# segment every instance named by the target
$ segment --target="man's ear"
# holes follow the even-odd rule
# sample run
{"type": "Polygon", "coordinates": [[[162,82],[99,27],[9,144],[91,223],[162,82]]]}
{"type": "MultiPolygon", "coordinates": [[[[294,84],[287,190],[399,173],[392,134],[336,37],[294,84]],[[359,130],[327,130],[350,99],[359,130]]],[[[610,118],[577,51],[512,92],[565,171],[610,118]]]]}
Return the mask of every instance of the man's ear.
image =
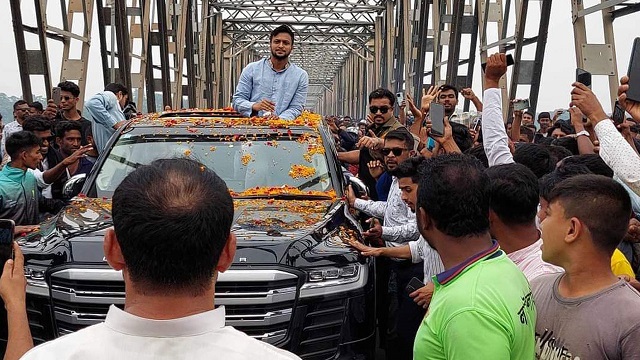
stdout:
{"type": "Polygon", "coordinates": [[[573,217],[574,218],[569,219],[569,227],[566,234],[564,239],[565,243],[569,244],[573,243],[586,233],[588,230],[581,221],[577,218],[573,217]]]}
{"type": "Polygon", "coordinates": [[[223,272],[227,270],[231,265],[233,261],[235,255],[236,249],[236,236],[231,232],[224,247],[221,252],[220,257],[216,266],[216,272],[223,272]]]}
{"type": "Polygon", "coordinates": [[[62,142],[62,139],[56,136],[55,139],[56,144],[60,147],[62,142]]]}
{"type": "Polygon", "coordinates": [[[432,226],[430,217],[422,207],[418,207],[416,213],[416,217],[420,217],[419,222],[418,220],[419,228],[419,232],[421,232],[429,230],[432,226]]]}
{"type": "Polygon", "coordinates": [[[122,270],[126,266],[122,252],[114,230],[113,228],[109,228],[106,233],[104,238],[103,247],[105,258],[108,263],[113,269],[118,270],[122,270]]]}
{"type": "Polygon", "coordinates": [[[497,214],[491,209],[489,211],[489,220],[490,224],[493,224],[498,218],[497,214]]]}

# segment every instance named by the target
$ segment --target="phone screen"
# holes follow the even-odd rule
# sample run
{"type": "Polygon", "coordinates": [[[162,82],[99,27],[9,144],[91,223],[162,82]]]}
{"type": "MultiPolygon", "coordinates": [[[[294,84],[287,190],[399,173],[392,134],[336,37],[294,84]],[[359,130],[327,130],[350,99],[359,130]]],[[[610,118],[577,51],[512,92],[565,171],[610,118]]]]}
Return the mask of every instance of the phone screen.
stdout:
{"type": "Polygon", "coordinates": [[[614,124],[619,125],[623,123],[625,119],[625,111],[620,104],[616,100],[614,107],[614,109],[612,119],[614,123],[614,124]]]}
{"type": "Polygon", "coordinates": [[[400,104],[403,100],[403,94],[402,92],[398,92],[397,94],[396,92],[396,96],[398,104],[399,106],[400,104]]]}
{"type": "Polygon", "coordinates": [[[443,136],[444,132],[444,106],[440,104],[436,103],[432,103],[429,110],[431,123],[432,121],[431,135],[439,137],[443,136]]]}
{"type": "Polygon", "coordinates": [[[591,73],[584,70],[580,68],[576,68],[576,81],[581,83],[590,88],[591,88],[592,78],[592,77],[591,73]]]}
{"type": "Polygon", "coordinates": [[[628,83],[629,87],[628,91],[626,93],[627,99],[635,101],[640,103],[640,38],[636,38],[633,43],[632,54],[630,60],[628,73],[629,81],[628,83]]]}
{"type": "Polygon", "coordinates": [[[529,108],[530,106],[529,100],[527,99],[523,100],[520,100],[514,103],[514,110],[524,110],[529,108]]]}
{"type": "Polygon", "coordinates": [[[428,136],[426,146],[427,150],[432,151],[433,151],[436,145],[436,141],[433,138],[429,137],[428,136]]]}
{"type": "Polygon", "coordinates": [[[425,286],[419,278],[413,277],[408,284],[406,288],[407,293],[411,293],[425,286]]]}
{"type": "Polygon", "coordinates": [[[13,250],[12,244],[14,236],[14,231],[15,225],[13,221],[14,220],[0,219],[0,273],[5,262],[9,259],[12,258],[13,250]]]}

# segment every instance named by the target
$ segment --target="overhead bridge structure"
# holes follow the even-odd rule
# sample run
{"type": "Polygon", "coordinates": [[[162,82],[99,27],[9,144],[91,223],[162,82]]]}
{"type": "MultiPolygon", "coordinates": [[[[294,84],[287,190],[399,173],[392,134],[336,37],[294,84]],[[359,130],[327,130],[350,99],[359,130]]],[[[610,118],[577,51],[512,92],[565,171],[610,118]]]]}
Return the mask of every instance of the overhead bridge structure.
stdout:
{"type": "Polygon", "coordinates": [[[269,54],[269,32],[279,24],[289,24],[297,35],[291,60],[309,72],[310,83],[307,107],[323,114],[343,114],[361,118],[365,116],[368,94],[378,86],[419,96],[424,85],[451,83],[459,87],[470,87],[482,78],[476,73],[489,54],[500,51],[512,53],[516,61],[502,83],[504,99],[528,96],[535,111],[551,15],[562,17],[573,23],[577,65],[597,75],[608,76],[613,100],[617,77],[613,20],[640,10],[638,3],[620,0],[604,0],[587,8],[581,0],[572,0],[572,14],[551,14],[552,0],[176,0],[9,0],[24,99],[31,100],[33,92],[51,94],[51,88],[61,80],[77,81],[84,95],[89,70],[100,71],[103,83],[120,82],[130,88],[139,108],[157,112],[167,105],[174,107],[228,107],[243,66],[269,54]],[[586,16],[602,16],[605,43],[588,43],[585,20],[586,16]],[[61,43],[63,49],[60,69],[52,69],[49,49],[53,42],[61,43]],[[99,47],[101,63],[89,63],[90,48],[99,47]],[[35,83],[44,85],[45,89],[34,89],[35,83]],[[54,20],[52,13],[63,18],[54,20]]]}

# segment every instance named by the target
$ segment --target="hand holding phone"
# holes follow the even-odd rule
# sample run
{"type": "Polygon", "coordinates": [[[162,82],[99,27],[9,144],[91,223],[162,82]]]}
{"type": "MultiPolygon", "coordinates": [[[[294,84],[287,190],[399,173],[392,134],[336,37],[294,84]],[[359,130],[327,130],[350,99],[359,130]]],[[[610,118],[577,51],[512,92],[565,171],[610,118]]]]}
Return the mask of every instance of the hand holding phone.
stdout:
{"type": "MultiPolygon", "coordinates": [[[[514,64],[515,62],[513,57],[511,54],[507,54],[506,56],[506,60],[507,66],[515,65],[514,64]]],[[[481,67],[484,72],[486,68],[486,62],[485,62],[481,64],[481,67]]]]}
{"type": "Polygon", "coordinates": [[[589,88],[591,88],[592,81],[592,77],[591,73],[584,70],[580,68],[576,68],[576,81],[583,84],[589,88]]]}
{"type": "Polygon", "coordinates": [[[419,289],[425,286],[421,280],[415,277],[413,277],[408,284],[406,288],[406,291],[410,294],[419,289]]]}
{"type": "Polygon", "coordinates": [[[4,266],[6,261],[13,258],[13,243],[15,228],[15,224],[13,220],[7,219],[0,219],[0,266],[4,266]]]}

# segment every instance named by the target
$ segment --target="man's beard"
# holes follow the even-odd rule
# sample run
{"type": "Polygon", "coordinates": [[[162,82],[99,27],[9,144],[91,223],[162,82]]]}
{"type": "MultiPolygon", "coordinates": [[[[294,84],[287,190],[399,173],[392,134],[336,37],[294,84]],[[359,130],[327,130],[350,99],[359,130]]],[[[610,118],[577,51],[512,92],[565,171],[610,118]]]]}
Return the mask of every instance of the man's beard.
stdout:
{"type": "Polygon", "coordinates": [[[289,54],[283,55],[284,56],[278,55],[277,55],[275,51],[271,51],[271,56],[277,60],[286,60],[288,58],[289,54]]]}

